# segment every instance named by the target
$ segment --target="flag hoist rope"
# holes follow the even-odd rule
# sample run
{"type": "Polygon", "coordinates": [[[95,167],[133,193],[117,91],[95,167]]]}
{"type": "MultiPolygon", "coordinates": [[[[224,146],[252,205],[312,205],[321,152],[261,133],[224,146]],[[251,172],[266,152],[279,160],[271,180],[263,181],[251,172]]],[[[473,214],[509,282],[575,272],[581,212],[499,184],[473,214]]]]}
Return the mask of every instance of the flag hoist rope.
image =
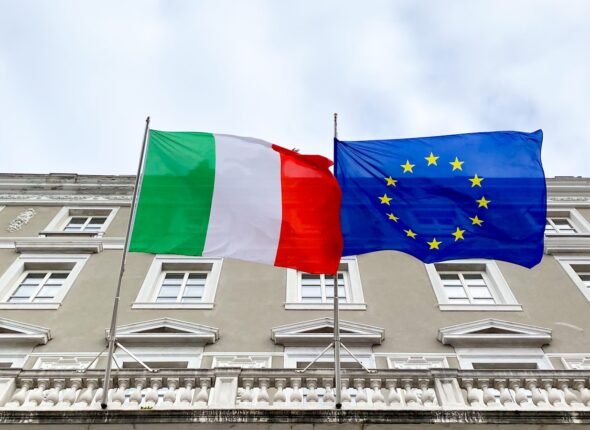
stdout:
{"type": "Polygon", "coordinates": [[[141,151],[137,172],[129,219],[127,229],[117,286],[116,291],[108,340],[108,353],[104,379],[103,384],[103,389],[101,405],[102,409],[106,409],[108,402],[108,395],[113,355],[116,342],[116,329],[118,309],[122,279],[124,273],[126,260],[128,252],[128,247],[136,209],[136,201],[139,190],[141,173],[143,168],[145,152],[147,144],[147,140],[149,129],[150,117],[147,116],[141,151]]]}

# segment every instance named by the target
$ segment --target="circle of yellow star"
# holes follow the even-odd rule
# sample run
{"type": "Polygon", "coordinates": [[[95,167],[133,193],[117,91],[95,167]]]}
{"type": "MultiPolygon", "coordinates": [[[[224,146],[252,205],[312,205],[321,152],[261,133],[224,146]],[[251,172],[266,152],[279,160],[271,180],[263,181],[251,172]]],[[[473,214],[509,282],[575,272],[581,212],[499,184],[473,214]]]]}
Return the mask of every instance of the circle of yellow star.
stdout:
{"type": "Polygon", "coordinates": [[[431,152],[429,156],[424,159],[427,160],[428,164],[428,166],[434,165],[437,166],[437,162],[438,158],[441,158],[438,156],[433,156],[435,155],[431,152]]]}
{"type": "Polygon", "coordinates": [[[455,156],[455,160],[449,163],[452,165],[453,169],[452,169],[453,171],[458,170],[462,170],[462,163],[463,165],[464,161],[459,161],[457,156],[456,158],[455,156]]]}
{"type": "Polygon", "coordinates": [[[399,218],[392,213],[388,213],[387,216],[389,217],[387,218],[395,222],[399,222],[398,221],[399,218]]]}
{"type": "Polygon", "coordinates": [[[403,173],[404,173],[408,172],[413,173],[413,170],[412,170],[415,165],[411,164],[410,163],[408,159],[405,164],[399,165],[404,169],[403,173]]]}
{"type": "Polygon", "coordinates": [[[473,178],[469,178],[469,179],[472,183],[472,187],[478,186],[481,187],[481,182],[482,180],[483,182],[484,178],[480,178],[476,173],[475,176],[473,178]]]}
{"type": "Polygon", "coordinates": [[[396,182],[398,181],[394,179],[390,176],[386,178],[384,178],[387,182],[386,186],[387,185],[388,186],[392,185],[390,186],[396,187],[396,182]]]}
{"type": "Polygon", "coordinates": [[[408,237],[412,237],[410,238],[415,239],[417,235],[417,234],[410,229],[406,230],[404,230],[404,231],[408,237]]]}
{"type": "Polygon", "coordinates": [[[381,204],[385,204],[390,205],[390,201],[393,199],[389,197],[388,198],[387,194],[382,195],[384,196],[379,197],[381,204]]]}
{"type": "Polygon", "coordinates": [[[462,240],[464,240],[463,234],[465,231],[466,230],[462,230],[458,227],[457,227],[455,232],[451,234],[455,237],[455,241],[462,240]]]}
{"type": "Polygon", "coordinates": [[[431,250],[436,249],[440,249],[439,246],[442,242],[441,241],[437,241],[436,238],[433,238],[433,240],[429,242],[427,240],[427,245],[428,243],[430,247],[429,249],[431,250]]]}
{"type": "Polygon", "coordinates": [[[482,225],[484,221],[478,218],[477,214],[476,216],[472,217],[470,217],[468,218],[472,221],[472,225],[475,225],[482,226],[482,225]]]}
{"type": "Polygon", "coordinates": [[[479,203],[478,207],[483,207],[487,209],[488,209],[488,205],[491,201],[492,200],[488,200],[483,196],[482,195],[481,199],[475,201],[479,203]]]}

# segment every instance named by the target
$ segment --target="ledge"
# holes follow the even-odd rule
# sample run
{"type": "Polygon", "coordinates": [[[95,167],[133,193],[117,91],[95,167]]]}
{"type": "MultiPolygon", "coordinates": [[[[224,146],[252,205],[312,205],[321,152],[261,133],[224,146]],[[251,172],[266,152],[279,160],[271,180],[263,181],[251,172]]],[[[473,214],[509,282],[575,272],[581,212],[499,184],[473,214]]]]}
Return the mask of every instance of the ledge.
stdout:
{"type": "MultiPolygon", "coordinates": [[[[287,310],[334,310],[333,304],[326,303],[326,304],[297,303],[296,303],[285,303],[283,307],[287,310]]],[[[350,310],[359,310],[363,311],[367,309],[367,305],[364,303],[339,303],[339,310],[343,311],[350,310]]]]}
{"type": "Polygon", "coordinates": [[[41,238],[41,239],[24,240],[16,241],[14,244],[15,251],[18,253],[54,253],[77,254],[98,253],[102,252],[103,248],[102,242],[99,240],[54,240],[41,238]]]}
{"type": "Polygon", "coordinates": [[[441,311],[461,311],[465,312],[474,311],[491,311],[495,312],[502,311],[522,311],[522,306],[518,304],[511,304],[489,305],[457,304],[439,304],[438,306],[441,311]]]}

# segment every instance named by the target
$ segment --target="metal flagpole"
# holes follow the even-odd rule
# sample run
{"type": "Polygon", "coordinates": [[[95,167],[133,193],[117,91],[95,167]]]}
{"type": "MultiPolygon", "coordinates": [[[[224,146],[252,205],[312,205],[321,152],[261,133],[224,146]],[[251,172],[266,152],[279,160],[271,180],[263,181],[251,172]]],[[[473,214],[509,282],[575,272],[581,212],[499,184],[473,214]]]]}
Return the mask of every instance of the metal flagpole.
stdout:
{"type": "Polygon", "coordinates": [[[135,216],[136,202],[142,169],[144,162],[144,158],[150,121],[150,117],[147,116],[140,157],[136,176],[134,192],[131,205],[131,211],[128,223],[122,258],[114,302],[112,317],[109,334],[109,346],[103,386],[103,393],[101,405],[102,409],[106,409],[107,407],[109,386],[113,355],[116,342],[116,329],[118,309],[122,279],[124,273],[126,260],[128,252],[128,245],[133,222],[135,216]]]}
{"type": "MultiPolygon", "coordinates": [[[[334,291],[333,297],[334,319],[334,326],[333,330],[334,336],[334,352],[335,386],[336,395],[335,396],[335,403],[336,409],[340,409],[342,407],[341,400],[341,377],[340,354],[340,347],[341,345],[339,329],[339,310],[338,287],[338,271],[337,269],[333,279],[334,283],[333,285],[334,291]]],[[[334,113],[334,139],[337,139],[337,113],[334,113]]]]}

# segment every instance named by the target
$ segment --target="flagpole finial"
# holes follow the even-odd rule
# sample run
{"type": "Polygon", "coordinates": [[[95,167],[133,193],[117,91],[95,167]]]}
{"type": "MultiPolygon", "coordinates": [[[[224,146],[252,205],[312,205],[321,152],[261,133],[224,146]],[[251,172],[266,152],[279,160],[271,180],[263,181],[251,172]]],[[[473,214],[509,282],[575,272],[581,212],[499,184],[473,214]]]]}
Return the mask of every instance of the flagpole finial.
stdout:
{"type": "Polygon", "coordinates": [[[337,138],[338,136],[338,132],[337,128],[338,122],[337,123],[338,113],[334,113],[334,138],[337,138]]]}

